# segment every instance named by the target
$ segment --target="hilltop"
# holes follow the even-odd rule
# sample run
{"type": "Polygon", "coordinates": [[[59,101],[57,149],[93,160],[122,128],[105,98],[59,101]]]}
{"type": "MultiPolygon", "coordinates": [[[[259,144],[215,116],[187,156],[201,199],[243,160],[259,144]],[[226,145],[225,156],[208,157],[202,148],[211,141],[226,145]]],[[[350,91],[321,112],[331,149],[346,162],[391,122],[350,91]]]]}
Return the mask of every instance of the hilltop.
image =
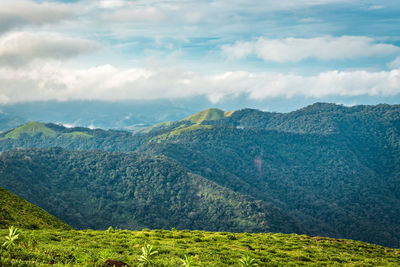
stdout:
{"type": "Polygon", "coordinates": [[[7,228],[12,225],[20,228],[29,229],[71,229],[69,226],[40,208],[28,202],[14,194],[0,187],[0,228],[7,228]]]}
{"type": "Polygon", "coordinates": [[[234,112],[226,112],[222,110],[214,108],[210,108],[203,111],[199,112],[184,119],[182,120],[185,121],[189,121],[196,124],[200,124],[205,121],[221,120],[222,119],[226,117],[228,117],[234,112]]]}
{"type": "Polygon", "coordinates": [[[36,122],[29,122],[25,124],[20,126],[13,130],[8,132],[4,135],[4,138],[17,139],[21,137],[21,136],[25,134],[26,135],[32,136],[41,134],[43,136],[55,137],[57,133],[53,130],[47,127],[44,123],[36,122]]]}

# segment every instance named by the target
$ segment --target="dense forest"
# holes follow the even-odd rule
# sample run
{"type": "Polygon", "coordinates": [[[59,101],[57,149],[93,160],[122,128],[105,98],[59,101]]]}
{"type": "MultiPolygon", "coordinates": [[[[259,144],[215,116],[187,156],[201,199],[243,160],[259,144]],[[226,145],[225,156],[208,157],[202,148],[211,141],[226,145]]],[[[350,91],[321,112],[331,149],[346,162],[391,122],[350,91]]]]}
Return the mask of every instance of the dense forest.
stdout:
{"type": "Polygon", "coordinates": [[[106,229],[111,226],[127,229],[157,228],[198,229],[233,231],[263,232],[267,231],[291,233],[300,231],[294,219],[264,201],[257,201],[233,192],[197,175],[192,174],[175,162],[164,157],[150,157],[133,153],[127,154],[96,151],[66,151],[60,148],[39,150],[35,149],[3,152],[0,158],[0,183],[22,197],[37,205],[76,228],[81,229],[106,229]]]}
{"type": "Polygon", "coordinates": [[[36,204],[75,227],[103,229],[109,226],[108,221],[115,225],[132,229],[147,227],[171,227],[195,229],[241,231],[281,231],[350,238],[396,247],[400,245],[400,114],[400,105],[388,105],[343,107],[339,105],[318,103],[290,113],[271,113],[248,109],[231,112],[212,109],[201,112],[181,121],[159,124],[137,134],[121,131],[92,130],[84,128],[67,128],[53,124],[31,123],[3,132],[0,138],[1,159],[0,185],[36,204]],[[31,148],[50,148],[57,146],[64,148],[36,150],[31,148]],[[29,150],[11,150],[22,147],[29,150]],[[33,185],[31,190],[26,184],[33,185]]]}

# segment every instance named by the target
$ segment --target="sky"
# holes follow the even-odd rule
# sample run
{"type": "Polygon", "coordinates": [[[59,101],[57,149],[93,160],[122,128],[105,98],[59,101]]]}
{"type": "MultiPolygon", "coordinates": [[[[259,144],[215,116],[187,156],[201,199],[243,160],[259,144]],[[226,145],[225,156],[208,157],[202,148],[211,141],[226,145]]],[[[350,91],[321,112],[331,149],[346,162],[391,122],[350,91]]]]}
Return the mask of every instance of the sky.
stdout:
{"type": "Polygon", "coordinates": [[[302,0],[261,1],[257,0],[140,0],[58,1],[0,0],[0,105],[34,101],[53,100],[63,101],[74,100],[179,100],[205,98],[214,105],[231,101],[238,107],[275,103],[291,105],[297,102],[334,102],[350,105],[359,104],[400,103],[400,2],[396,0],[302,0]]]}

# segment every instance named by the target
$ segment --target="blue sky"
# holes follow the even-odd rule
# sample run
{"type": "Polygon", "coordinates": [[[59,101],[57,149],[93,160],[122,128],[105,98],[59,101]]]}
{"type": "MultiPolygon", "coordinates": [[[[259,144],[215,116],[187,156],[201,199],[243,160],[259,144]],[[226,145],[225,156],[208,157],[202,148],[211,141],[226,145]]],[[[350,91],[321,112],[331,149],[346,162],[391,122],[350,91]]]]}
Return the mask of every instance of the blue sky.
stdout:
{"type": "Polygon", "coordinates": [[[283,0],[279,1],[227,0],[213,1],[167,0],[40,1],[24,0],[2,0],[0,7],[0,104],[44,100],[91,100],[170,99],[207,98],[211,104],[216,105],[230,101],[237,103],[237,108],[255,105],[259,108],[275,101],[292,105],[296,102],[309,103],[320,101],[337,102],[347,104],[400,103],[400,5],[398,1],[283,0]]]}

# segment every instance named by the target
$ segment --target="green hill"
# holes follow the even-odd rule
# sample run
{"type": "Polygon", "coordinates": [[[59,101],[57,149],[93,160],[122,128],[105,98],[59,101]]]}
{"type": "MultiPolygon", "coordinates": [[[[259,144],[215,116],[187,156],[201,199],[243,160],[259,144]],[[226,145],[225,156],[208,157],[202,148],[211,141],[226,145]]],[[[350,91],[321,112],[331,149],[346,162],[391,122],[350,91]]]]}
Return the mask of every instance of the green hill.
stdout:
{"type": "Polygon", "coordinates": [[[29,122],[17,128],[1,133],[0,134],[0,151],[9,150],[19,148],[35,148],[58,147],[63,147],[72,150],[97,150],[97,149],[109,151],[122,151],[126,152],[135,150],[139,145],[141,139],[126,131],[92,129],[80,127],[67,128],[61,125],[50,123],[29,122]]]}
{"type": "Polygon", "coordinates": [[[28,202],[4,189],[0,187],[0,228],[7,228],[12,225],[20,228],[29,229],[70,229],[70,227],[53,216],[49,214],[40,208],[28,202]]]}
{"type": "Polygon", "coordinates": [[[78,127],[72,128],[67,128],[60,125],[49,123],[33,122],[29,122],[14,129],[4,132],[0,134],[0,139],[4,141],[8,139],[22,139],[28,137],[35,137],[39,136],[40,138],[51,139],[58,138],[60,139],[68,137],[92,137],[90,129],[78,127]]]}
{"type": "Polygon", "coordinates": [[[18,139],[22,134],[26,134],[30,136],[41,134],[44,136],[55,137],[56,133],[55,131],[47,127],[44,123],[36,122],[29,122],[5,134],[5,138],[18,139]]]}
{"type": "MultiPolygon", "coordinates": [[[[153,256],[154,266],[184,266],[181,260],[188,256],[193,260],[191,266],[218,266],[222,267],[235,266],[239,267],[239,259],[246,256],[252,257],[259,266],[400,266],[400,250],[387,248],[362,242],[343,239],[334,239],[317,236],[313,237],[303,235],[287,234],[274,234],[268,233],[258,234],[240,233],[164,230],[152,230],[135,231],[121,230],[99,231],[61,231],[51,230],[49,231],[22,231],[26,235],[37,242],[23,242],[18,245],[11,259],[4,256],[0,258],[0,266],[46,266],[51,263],[60,266],[102,266],[106,259],[122,261],[132,266],[138,266],[143,247],[147,244],[152,245],[154,250],[158,252],[153,256]]],[[[8,231],[0,230],[0,244],[3,240],[8,231]]]]}
{"type": "Polygon", "coordinates": [[[218,120],[222,119],[231,114],[232,113],[227,113],[222,110],[214,108],[210,108],[210,109],[205,110],[188,117],[183,120],[184,121],[189,121],[195,124],[200,124],[204,121],[209,121],[218,120]]]}
{"type": "Polygon", "coordinates": [[[301,231],[299,224],[285,213],[266,202],[247,197],[219,185],[198,175],[194,175],[174,161],[164,157],[152,157],[135,153],[110,153],[99,151],[68,151],[58,148],[42,149],[19,150],[3,152],[0,156],[0,185],[11,190],[27,200],[50,212],[75,228],[82,229],[106,229],[111,225],[129,229],[158,228],[197,229],[201,230],[263,232],[267,231],[293,233],[301,231]]]}

